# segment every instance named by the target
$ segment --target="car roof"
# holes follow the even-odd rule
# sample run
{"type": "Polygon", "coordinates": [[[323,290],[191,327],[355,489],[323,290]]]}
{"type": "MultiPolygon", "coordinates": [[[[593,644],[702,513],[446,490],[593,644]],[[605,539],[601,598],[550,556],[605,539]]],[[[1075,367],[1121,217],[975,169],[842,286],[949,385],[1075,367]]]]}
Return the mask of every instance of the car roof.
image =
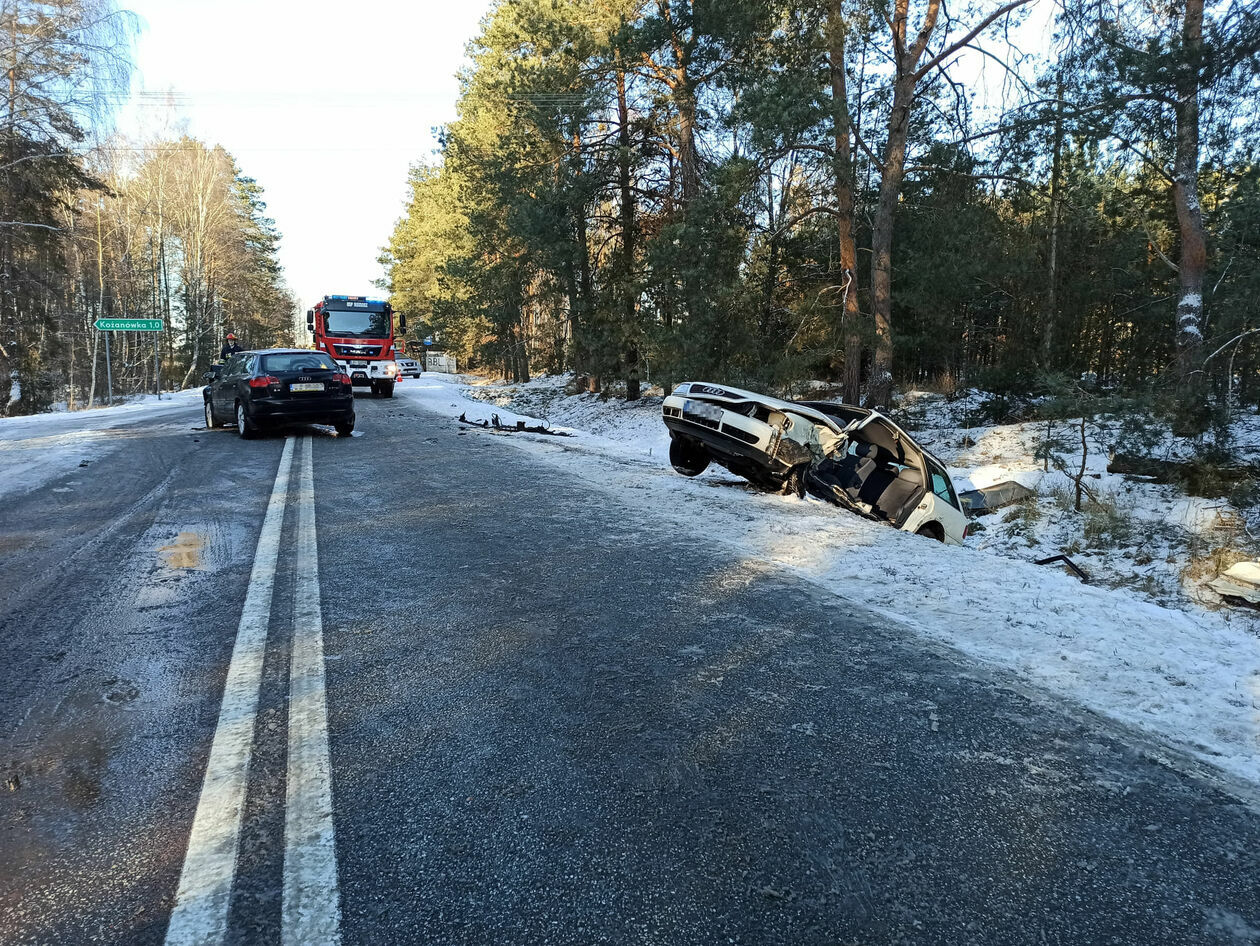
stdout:
{"type": "Polygon", "coordinates": [[[310,354],[312,353],[325,354],[324,352],[309,348],[269,348],[265,349],[251,349],[241,354],[310,354]]]}

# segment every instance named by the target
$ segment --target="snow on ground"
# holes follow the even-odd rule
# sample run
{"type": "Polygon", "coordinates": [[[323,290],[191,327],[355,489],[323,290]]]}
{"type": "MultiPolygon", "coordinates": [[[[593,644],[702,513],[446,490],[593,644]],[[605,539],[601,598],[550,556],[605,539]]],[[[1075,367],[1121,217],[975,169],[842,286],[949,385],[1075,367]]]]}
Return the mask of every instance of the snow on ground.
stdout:
{"type": "Polygon", "coordinates": [[[190,416],[194,425],[201,425],[202,389],[197,388],[171,394],[132,397],[124,404],[81,411],[52,413],[0,419],[0,499],[24,495],[63,475],[76,471],[117,448],[122,434],[118,429],[141,419],[152,419],[155,429],[187,429],[190,416]]]}
{"type": "MultiPolygon", "coordinates": [[[[506,425],[523,418],[577,431],[572,438],[472,432],[499,440],[612,495],[652,523],[667,521],[733,549],[745,559],[731,575],[746,579],[759,570],[788,569],[845,599],[903,623],[912,631],[1013,671],[1036,686],[1152,735],[1169,747],[1215,766],[1254,789],[1260,785],[1260,636],[1253,613],[1165,607],[1137,588],[1083,584],[1062,571],[1030,564],[1035,554],[1054,545],[1053,537],[1041,529],[1034,547],[1023,546],[1015,525],[991,526],[963,548],[948,547],[860,518],[821,501],[764,494],[717,467],[694,479],[679,477],[667,464],[668,435],[659,417],[659,395],[633,405],[592,395],[564,396],[565,378],[539,378],[526,385],[497,385],[466,377],[428,374],[399,386],[396,393],[444,416],[483,420],[495,412],[506,425]]],[[[956,446],[946,451],[948,437],[915,431],[972,484],[1017,477],[1040,487],[1047,479],[1027,448],[1033,433],[996,427],[969,432],[975,446],[964,446],[955,427],[956,446]]],[[[1186,500],[1182,514],[1186,527],[1197,531],[1212,526],[1206,507],[1186,500]]],[[[1055,508],[1038,512],[1074,535],[1083,527],[1055,508]]],[[[1147,514],[1157,513],[1151,493],[1133,502],[1147,514]]],[[[1151,565],[1172,539],[1153,543],[1151,565]]]]}
{"type": "MultiPolygon", "coordinates": [[[[1234,562],[1260,556],[1260,544],[1251,538],[1244,513],[1224,499],[1186,496],[1179,489],[1107,472],[1110,451],[1126,437],[1118,423],[1105,417],[1087,423],[1083,512],[1075,512],[1075,486],[1068,474],[1036,457],[1049,440],[1062,468],[1078,474],[1081,460],[1080,433],[1075,421],[1037,422],[969,427],[966,419],[976,413],[978,394],[951,403],[938,396],[915,391],[904,398],[900,413],[912,434],[946,463],[959,489],[979,488],[1010,479],[1037,491],[1033,499],[980,518],[974,547],[1028,561],[1066,553],[1097,582],[1134,591],[1161,605],[1196,612],[1222,609],[1224,603],[1206,584],[1234,562]]],[[[1155,447],[1136,450],[1167,459],[1192,457],[1197,445],[1159,431],[1155,447]]],[[[1246,457],[1260,438],[1260,417],[1243,413],[1236,422],[1233,434],[1237,450],[1246,457]]]]}

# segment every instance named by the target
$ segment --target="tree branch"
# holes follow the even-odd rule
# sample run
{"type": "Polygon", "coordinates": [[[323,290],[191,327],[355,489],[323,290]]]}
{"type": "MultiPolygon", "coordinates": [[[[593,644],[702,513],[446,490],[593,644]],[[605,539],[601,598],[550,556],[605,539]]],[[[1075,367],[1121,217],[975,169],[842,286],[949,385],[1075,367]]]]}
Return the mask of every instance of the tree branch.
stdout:
{"type": "Polygon", "coordinates": [[[916,83],[940,63],[971,43],[973,39],[994,22],[1017,8],[1026,4],[1032,0],[1012,0],[997,9],[961,38],[930,60],[913,75],[916,83]]]}

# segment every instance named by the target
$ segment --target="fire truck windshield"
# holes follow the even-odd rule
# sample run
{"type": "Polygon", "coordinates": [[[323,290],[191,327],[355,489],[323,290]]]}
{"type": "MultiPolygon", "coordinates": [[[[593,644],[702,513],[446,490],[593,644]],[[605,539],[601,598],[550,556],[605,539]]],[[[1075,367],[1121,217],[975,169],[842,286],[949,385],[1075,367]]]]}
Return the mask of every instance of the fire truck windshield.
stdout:
{"type": "Polygon", "coordinates": [[[326,324],[326,334],[333,337],[362,337],[382,339],[390,336],[390,315],[385,312],[330,310],[325,312],[326,324]]]}

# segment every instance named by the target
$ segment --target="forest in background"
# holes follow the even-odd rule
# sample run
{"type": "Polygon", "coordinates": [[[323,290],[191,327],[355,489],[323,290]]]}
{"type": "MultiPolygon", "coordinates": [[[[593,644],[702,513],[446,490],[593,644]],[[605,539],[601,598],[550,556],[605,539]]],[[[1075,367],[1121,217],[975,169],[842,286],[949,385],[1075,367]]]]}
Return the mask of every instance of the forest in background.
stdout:
{"type": "Polygon", "coordinates": [[[72,409],[108,399],[104,334],[93,327],[98,318],[158,318],[164,321],[163,332],[109,332],[113,394],[154,392],[159,368],[163,390],[200,382],[200,374],[217,356],[224,333],[234,331],[247,346],[291,344],[298,305],[284,285],[276,255],[279,233],[267,215],[261,189],[224,149],[177,133],[137,143],[114,137],[98,140],[116,100],[128,91],[134,18],[107,0],[0,0],[0,60],[6,70],[0,119],[0,380],[0,416],[36,412],[62,400],[72,409]]]}
{"type": "Polygon", "coordinates": [[[1197,0],[1064,0],[1054,7],[1053,35],[1018,39],[1020,22],[1050,0],[946,4],[924,0],[501,0],[471,44],[455,121],[442,129],[437,157],[412,166],[409,204],[381,257],[392,302],[467,362],[525,381],[532,372],[569,370],[633,400],[645,378],[667,388],[678,380],[708,378],[790,393],[813,379],[835,383],[848,401],[887,405],[894,386],[976,387],[1011,394],[1091,389],[1142,395],[1173,409],[1183,430],[1204,430],[1214,408],[1260,401],[1260,170],[1256,162],[1259,18],[1254,4],[1197,0]],[[981,96],[979,68],[992,91],[981,96]]]}

